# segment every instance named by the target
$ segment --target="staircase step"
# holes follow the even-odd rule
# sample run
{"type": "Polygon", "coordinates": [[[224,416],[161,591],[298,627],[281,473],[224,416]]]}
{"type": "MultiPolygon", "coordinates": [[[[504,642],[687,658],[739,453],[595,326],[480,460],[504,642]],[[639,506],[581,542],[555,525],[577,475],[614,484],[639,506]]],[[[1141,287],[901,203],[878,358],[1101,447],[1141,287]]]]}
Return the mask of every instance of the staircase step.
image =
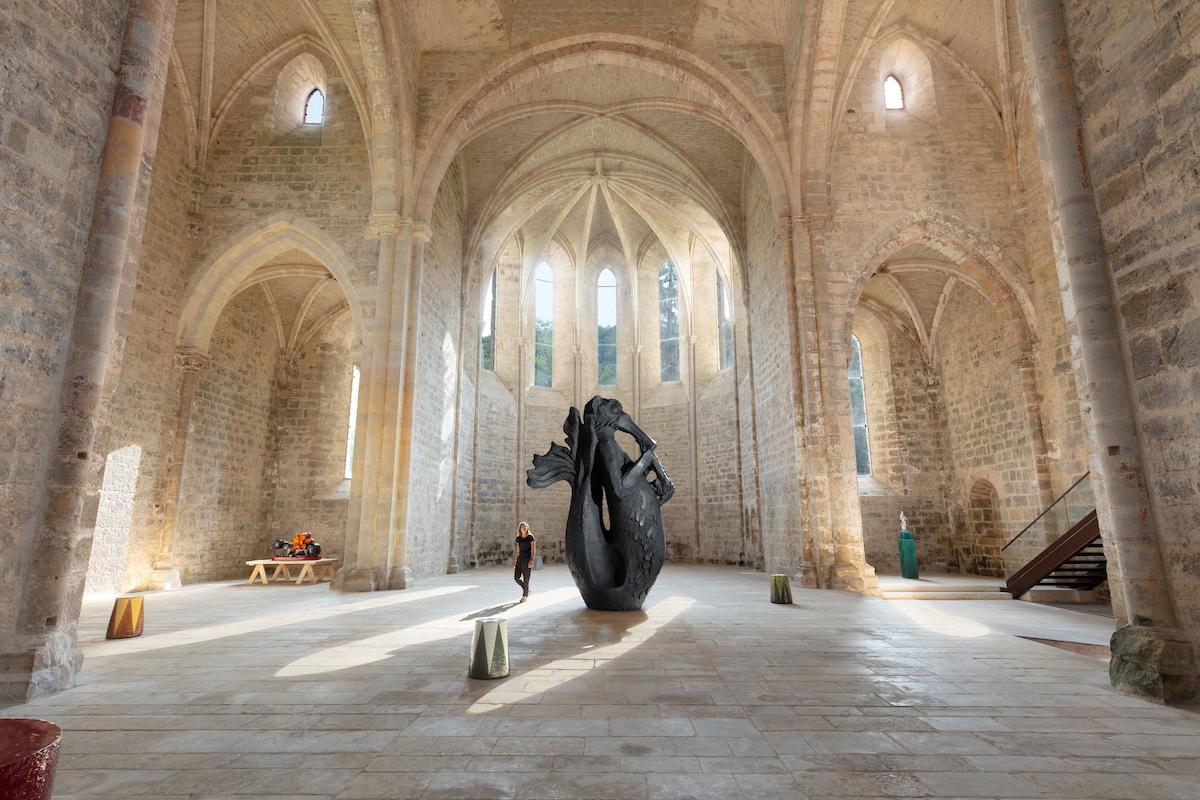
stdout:
{"type": "Polygon", "coordinates": [[[972,588],[965,590],[959,590],[964,587],[945,587],[938,591],[923,590],[919,591],[887,590],[882,591],[883,599],[890,600],[1006,600],[1012,600],[1011,595],[1007,592],[999,589],[979,590],[972,588]]]}

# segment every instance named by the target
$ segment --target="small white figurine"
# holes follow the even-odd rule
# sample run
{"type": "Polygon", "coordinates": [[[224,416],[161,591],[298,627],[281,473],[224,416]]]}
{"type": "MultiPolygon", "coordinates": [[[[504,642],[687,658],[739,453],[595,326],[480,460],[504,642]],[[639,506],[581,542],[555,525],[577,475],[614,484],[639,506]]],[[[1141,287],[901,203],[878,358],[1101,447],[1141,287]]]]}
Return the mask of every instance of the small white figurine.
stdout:
{"type": "Polygon", "coordinates": [[[905,512],[901,510],[900,517],[900,522],[901,530],[907,530],[907,521],[905,512]]]}

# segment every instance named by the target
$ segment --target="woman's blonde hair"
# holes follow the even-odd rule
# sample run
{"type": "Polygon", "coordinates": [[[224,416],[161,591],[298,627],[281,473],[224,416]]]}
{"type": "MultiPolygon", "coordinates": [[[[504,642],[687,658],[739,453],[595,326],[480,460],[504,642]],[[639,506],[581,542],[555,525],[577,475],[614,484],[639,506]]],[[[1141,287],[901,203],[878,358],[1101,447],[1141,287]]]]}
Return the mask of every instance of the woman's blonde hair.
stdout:
{"type": "Polygon", "coordinates": [[[529,529],[528,522],[522,521],[518,524],[517,531],[518,536],[524,528],[528,533],[529,529]]]}

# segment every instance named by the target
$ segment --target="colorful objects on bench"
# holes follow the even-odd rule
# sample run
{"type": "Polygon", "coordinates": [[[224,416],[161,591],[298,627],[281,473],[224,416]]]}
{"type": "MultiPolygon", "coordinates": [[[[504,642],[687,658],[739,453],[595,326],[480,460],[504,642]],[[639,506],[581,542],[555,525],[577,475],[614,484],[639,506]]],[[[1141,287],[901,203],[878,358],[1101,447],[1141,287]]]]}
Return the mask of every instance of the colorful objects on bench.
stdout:
{"type": "Polygon", "coordinates": [[[282,539],[278,539],[271,545],[275,556],[295,558],[299,557],[318,558],[321,553],[321,545],[313,540],[311,532],[299,532],[289,541],[282,539]]]}
{"type": "Polygon", "coordinates": [[[142,635],[144,622],[144,598],[140,596],[119,596],[115,599],[106,633],[106,639],[110,640],[137,637],[142,635]]]}
{"type": "Polygon", "coordinates": [[[0,719],[0,798],[7,800],[50,800],[61,741],[61,729],[52,723],[34,719],[0,719]]]}
{"type": "Polygon", "coordinates": [[[469,677],[477,679],[495,679],[507,677],[510,671],[507,626],[506,619],[499,617],[488,617],[475,620],[474,629],[471,646],[471,656],[469,668],[469,677]]]}

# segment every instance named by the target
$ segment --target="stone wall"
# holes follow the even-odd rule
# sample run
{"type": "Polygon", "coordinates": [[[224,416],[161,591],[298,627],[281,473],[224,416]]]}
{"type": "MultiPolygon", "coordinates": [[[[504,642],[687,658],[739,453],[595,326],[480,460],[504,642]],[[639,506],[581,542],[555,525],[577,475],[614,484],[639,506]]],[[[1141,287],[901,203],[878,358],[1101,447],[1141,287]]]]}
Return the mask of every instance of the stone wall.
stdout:
{"type": "Polygon", "coordinates": [[[273,537],[266,527],[268,505],[269,429],[278,347],[270,319],[258,292],[240,294],[226,309],[214,332],[211,350],[212,364],[199,378],[182,478],[174,552],[184,583],[246,576],[245,560],[263,556],[273,537]]]}
{"type": "Polygon", "coordinates": [[[854,330],[861,343],[872,474],[858,478],[866,560],[882,574],[898,574],[899,560],[897,540],[902,510],[916,539],[919,568],[929,572],[943,572],[950,561],[950,521],[947,514],[943,419],[938,380],[925,361],[911,332],[880,320],[860,307],[854,330]]]}
{"type": "Polygon", "coordinates": [[[0,6],[0,175],[4,175],[0,203],[0,377],[0,550],[6,554],[0,575],[0,636],[14,629],[32,540],[44,497],[42,487],[57,420],[58,397],[79,281],[88,239],[100,156],[104,145],[127,4],[121,0],[100,0],[92,4],[50,4],[37,0],[13,0],[0,6]]]}
{"type": "Polygon", "coordinates": [[[352,336],[348,315],[343,315],[339,325],[314,339],[294,358],[294,364],[278,371],[272,407],[267,484],[270,494],[270,504],[260,543],[268,545],[276,538],[290,539],[297,532],[310,531],[321,545],[323,555],[343,555],[350,481],[345,478],[347,439],[354,358],[350,343],[352,336]]]}
{"type": "Polygon", "coordinates": [[[1200,7],[1193,3],[1158,4],[1143,0],[1067,0],[1068,29],[1086,152],[1135,383],[1138,428],[1143,440],[1146,478],[1169,581],[1181,625],[1200,641],[1200,484],[1200,255],[1200,230],[1196,224],[1200,183],[1200,149],[1197,145],[1196,116],[1200,108],[1200,60],[1196,56],[1196,37],[1200,27],[1200,7]]]}
{"type": "MultiPolygon", "coordinates": [[[[110,536],[128,540],[120,566],[122,590],[146,586],[158,550],[162,524],[163,497],[179,395],[181,374],[174,364],[176,334],[185,285],[189,253],[188,214],[193,176],[181,100],[174,84],[168,82],[143,244],[119,385],[112,401],[111,427],[107,449],[111,453],[135,446],[141,453],[131,517],[121,525],[109,525],[97,530],[95,544],[105,553],[110,536]]],[[[102,490],[101,503],[103,509],[108,486],[102,490]]]]}
{"type": "Polygon", "coordinates": [[[759,520],[765,564],[768,571],[792,572],[800,566],[799,534],[803,526],[800,511],[800,474],[795,409],[792,388],[793,359],[788,334],[792,327],[787,311],[788,293],[781,289],[789,279],[777,230],[778,223],[761,171],[754,167],[748,177],[745,201],[748,293],[748,316],[751,335],[749,353],[752,360],[757,463],[760,485],[759,520]]]}
{"type": "Polygon", "coordinates": [[[742,514],[741,460],[736,376],[731,368],[719,374],[702,393],[698,402],[697,450],[700,481],[699,494],[700,550],[696,560],[721,564],[757,563],[755,556],[748,552],[742,514]]]}
{"type": "Polygon", "coordinates": [[[939,331],[938,348],[938,369],[941,379],[948,450],[947,485],[955,519],[955,551],[950,555],[960,570],[985,574],[1002,574],[998,551],[969,554],[971,538],[966,536],[971,486],[984,479],[998,492],[998,519],[994,525],[1005,541],[1014,536],[1041,511],[1029,417],[1025,412],[1021,379],[1015,365],[1017,347],[1006,337],[1007,325],[1000,310],[975,291],[960,285],[953,290],[939,331]]]}
{"type": "Polygon", "coordinates": [[[417,345],[411,479],[409,487],[408,531],[408,566],[417,578],[446,572],[452,518],[454,463],[459,336],[461,319],[463,260],[463,204],[457,170],[452,168],[444,180],[434,208],[431,240],[425,248],[417,345]]]}
{"type": "MultiPolygon", "coordinates": [[[[474,502],[470,552],[473,563],[481,565],[503,563],[511,554],[516,525],[518,484],[524,481],[524,460],[517,446],[517,412],[514,397],[491,370],[479,370],[475,441],[474,502]]],[[[537,535],[540,541],[543,533],[540,529],[537,535]]]]}

